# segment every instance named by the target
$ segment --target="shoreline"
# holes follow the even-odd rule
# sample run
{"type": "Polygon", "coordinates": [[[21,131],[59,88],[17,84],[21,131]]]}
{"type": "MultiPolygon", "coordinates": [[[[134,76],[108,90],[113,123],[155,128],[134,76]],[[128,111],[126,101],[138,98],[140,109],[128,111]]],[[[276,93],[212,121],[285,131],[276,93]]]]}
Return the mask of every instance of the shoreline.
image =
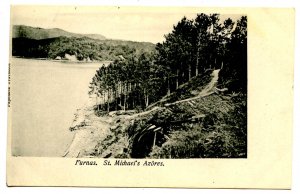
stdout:
{"type": "Polygon", "coordinates": [[[14,122],[12,140],[13,138],[12,151],[13,155],[33,157],[62,157],[73,141],[75,133],[69,131],[69,128],[73,121],[76,110],[85,104],[88,98],[88,84],[97,71],[103,64],[99,63],[80,64],[72,63],[69,64],[56,61],[56,63],[49,60],[41,59],[29,59],[17,57],[11,57],[10,60],[11,91],[14,93],[13,100],[10,105],[14,112],[12,116],[14,122]],[[34,93],[36,98],[31,98],[34,93]],[[52,78],[55,74],[55,79],[52,78]]]}
{"type": "Polygon", "coordinates": [[[86,64],[90,64],[99,63],[108,64],[112,62],[114,61],[105,60],[103,61],[98,61],[94,60],[90,61],[77,61],[79,60],[75,61],[71,60],[58,59],[42,58],[30,58],[18,56],[11,56],[11,58],[23,59],[34,60],[49,61],[53,62],[70,63],[86,64]]]}
{"type": "Polygon", "coordinates": [[[89,102],[82,107],[77,110],[74,115],[74,119],[69,128],[69,132],[74,133],[72,140],[68,147],[65,151],[62,157],[78,158],[79,157],[86,157],[90,158],[93,157],[93,153],[98,151],[95,148],[99,142],[103,141],[109,132],[113,118],[109,117],[110,116],[100,117],[96,116],[92,106],[89,102]]]}

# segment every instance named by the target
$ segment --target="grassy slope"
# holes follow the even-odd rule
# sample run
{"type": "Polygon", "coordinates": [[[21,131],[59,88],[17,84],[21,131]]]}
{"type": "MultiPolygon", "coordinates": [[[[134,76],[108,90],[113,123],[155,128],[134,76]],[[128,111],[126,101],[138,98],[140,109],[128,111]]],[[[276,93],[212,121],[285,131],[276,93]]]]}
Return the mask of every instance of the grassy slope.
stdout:
{"type": "MultiPolygon", "coordinates": [[[[166,106],[166,103],[170,103],[192,97],[197,96],[211,80],[211,71],[207,71],[204,75],[198,76],[194,78],[189,82],[183,85],[169,96],[164,98],[144,112],[129,115],[125,113],[120,113],[120,115],[99,117],[102,119],[110,120],[109,129],[105,128],[106,133],[102,133],[101,138],[92,138],[95,146],[87,152],[88,154],[82,156],[126,158],[143,158],[147,157],[156,158],[206,158],[247,157],[247,138],[246,95],[242,93],[214,93],[205,97],[166,106]]],[[[102,128],[101,124],[96,128],[102,128]]]]}

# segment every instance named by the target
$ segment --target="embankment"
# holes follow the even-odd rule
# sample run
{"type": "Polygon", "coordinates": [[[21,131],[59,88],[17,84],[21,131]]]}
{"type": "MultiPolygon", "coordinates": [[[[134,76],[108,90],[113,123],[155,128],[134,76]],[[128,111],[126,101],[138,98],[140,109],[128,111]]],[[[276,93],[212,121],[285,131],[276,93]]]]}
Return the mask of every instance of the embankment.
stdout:
{"type": "Polygon", "coordinates": [[[75,118],[70,130],[77,130],[72,144],[64,156],[70,157],[133,158],[210,158],[247,157],[247,119],[246,95],[242,93],[229,93],[225,88],[221,89],[217,89],[219,69],[213,71],[209,71],[204,75],[195,77],[186,84],[183,85],[170,95],[165,97],[154,105],[150,107],[143,112],[137,113],[133,111],[115,111],[105,115],[100,116],[96,116],[97,112],[91,105],[79,110],[76,114],[75,118]]]}

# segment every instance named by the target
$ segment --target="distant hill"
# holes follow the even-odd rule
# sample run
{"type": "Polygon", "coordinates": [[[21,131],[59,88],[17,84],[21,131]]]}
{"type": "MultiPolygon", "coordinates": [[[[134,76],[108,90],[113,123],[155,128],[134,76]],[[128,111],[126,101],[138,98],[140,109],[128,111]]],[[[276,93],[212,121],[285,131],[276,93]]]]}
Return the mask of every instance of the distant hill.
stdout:
{"type": "Polygon", "coordinates": [[[98,34],[79,34],[66,31],[58,28],[46,29],[37,27],[33,27],[22,25],[14,25],[12,31],[12,38],[24,38],[40,40],[43,39],[54,38],[63,36],[66,37],[72,37],[79,38],[86,37],[94,39],[103,40],[104,40],[107,38],[102,35],[98,34]]]}
{"type": "Polygon", "coordinates": [[[60,59],[69,59],[65,56],[71,55],[79,61],[100,61],[107,60],[112,61],[121,58],[129,58],[133,55],[139,55],[144,52],[150,53],[155,51],[155,46],[153,43],[143,42],[126,41],[118,40],[99,40],[86,37],[76,38],[78,37],[69,37],[61,36],[59,37],[43,39],[34,39],[22,37],[16,38],[12,38],[12,56],[15,56],[29,58],[37,58],[60,59]]]}

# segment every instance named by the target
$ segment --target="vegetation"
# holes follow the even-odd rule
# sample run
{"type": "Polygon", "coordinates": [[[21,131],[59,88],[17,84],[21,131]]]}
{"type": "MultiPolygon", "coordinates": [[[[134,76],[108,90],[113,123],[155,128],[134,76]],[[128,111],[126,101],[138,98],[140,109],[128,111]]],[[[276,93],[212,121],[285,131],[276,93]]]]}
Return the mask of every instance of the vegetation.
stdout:
{"type": "MultiPolygon", "coordinates": [[[[84,137],[78,145],[86,145],[88,140],[89,146],[79,148],[78,152],[72,152],[71,156],[79,157],[90,156],[94,157],[139,158],[247,158],[247,18],[243,16],[235,22],[229,18],[221,22],[218,14],[198,14],[195,19],[182,18],[169,34],[165,35],[165,40],[161,43],[156,44],[155,49],[133,49],[127,45],[119,52],[114,52],[115,60],[108,65],[98,69],[90,84],[90,90],[89,94],[95,98],[95,105],[78,114],[70,130],[85,129],[87,137],[92,135],[92,139],[84,137]]],[[[50,47],[47,53],[56,53],[51,55],[75,54],[78,58],[95,57],[81,51],[99,51],[97,41],[90,44],[87,38],[76,39],[68,43],[68,38],[61,38],[58,42],[53,42],[54,51],[50,47]]]]}
{"type": "Polygon", "coordinates": [[[220,24],[219,14],[206,15],[200,14],[193,20],[189,20],[184,17],[178,24],[174,26],[173,31],[165,36],[165,42],[156,44],[156,51],[149,53],[143,53],[139,55],[129,51],[126,59],[117,59],[107,67],[103,67],[98,70],[90,86],[91,89],[90,94],[94,94],[97,99],[98,109],[110,111],[113,110],[123,110],[139,108],[144,109],[150,104],[178,89],[180,85],[189,82],[191,78],[199,75],[210,69],[222,69],[220,86],[230,88],[230,91],[246,91],[247,71],[247,21],[245,16],[241,17],[236,24],[229,18],[220,24]]]}
{"type": "Polygon", "coordinates": [[[104,40],[107,39],[103,36],[99,34],[80,34],[68,32],[58,28],[47,29],[36,27],[27,26],[23,25],[14,25],[12,30],[12,34],[13,38],[25,38],[38,40],[45,39],[61,37],[61,36],[68,37],[74,37],[79,38],[86,37],[94,39],[104,40]]]}
{"type": "Polygon", "coordinates": [[[114,61],[112,60],[127,58],[133,54],[138,55],[144,52],[150,52],[155,49],[152,43],[137,42],[116,40],[98,40],[85,37],[78,38],[74,37],[66,37],[62,36],[62,37],[51,38],[38,40],[34,39],[22,38],[13,38],[12,43],[12,55],[17,56],[29,58],[42,58],[57,59],[55,58],[65,59],[67,54],[76,56],[77,60],[81,61],[86,60],[104,61],[102,60],[114,61]]]}
{"type": "Polygon", "coordinates": [[[98,143],[91,155],[99,157],[136,158],[210,158],[247,157],[247,19],[244,15],[235,23],[229,18],[221,23],[218,14],[207,15],[199,13],[194,20],[190,20],[185,17],[174,26],[173,31],[165,36],[165,41],[156,45],[155,51],[138,54],[132,52],[125,58],[119,58],[106,67],[101,67],[97,72],[90,85],[90,94],[96,98],[95,109],[97,114],[105,116],[107,112],[114,111],[121,116],[115,116],[115,121],[111,123],[110,133],[98,143]],[[129,115],[129,109],[136,110],[129,115]]]}
{"type": "MultiPolygon", "coordinates": [[[[159,101],[158,105],[139,113],[132,111],[118,111],[112,116],[101,115],[100,119],[110,122],[108,129],[100,124],[95,127],[107,132],[98,136],[102,138],[91,139],[90,142],[99,142],[95,145],[93,150],[85,151],[79,151],[88,155],[81,155],[81,157],[87,156],[102,157],[127,158],[144,158],[148,157],[153,158],[243,158],[247,157],[247,108],[246,103],[247,99],[245,94],[241,92],[237,93],[215,93],[199,96],[200,92],[205,90],[206,86],[211,84],[207,79],[212,80],[212,69],[202,74],[192,78],[192,79],[170,95],[159,101]]],[[[90,133],[89,119],[77,123],[76,125],[90,133]]],[[[86,116],[86,118],[91,118],[91,116],[86,116]]]]}

